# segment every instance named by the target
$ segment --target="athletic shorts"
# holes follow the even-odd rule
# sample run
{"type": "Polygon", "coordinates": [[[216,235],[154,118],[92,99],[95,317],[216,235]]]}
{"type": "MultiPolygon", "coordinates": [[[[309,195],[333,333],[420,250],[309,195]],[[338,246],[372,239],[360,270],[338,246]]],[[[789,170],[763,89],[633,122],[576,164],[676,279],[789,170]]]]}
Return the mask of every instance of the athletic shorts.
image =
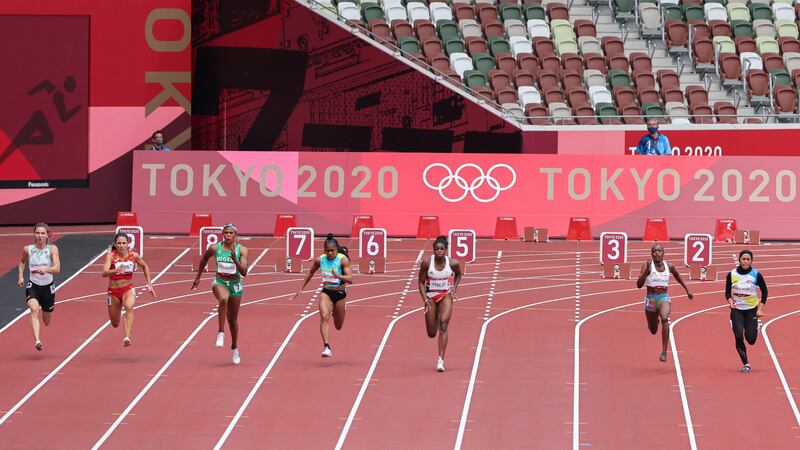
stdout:
{"type": "Polygon", "coordinates": [[[125,293],[133,289],[133,283],[121,287],[115,288],[109,287],[107,292],[108,296],[107,302],[109,306],[112,304],[112,296],[122,301],[124,297],[125,293]]]}
{"type": "Polygon", "coordinates": [[[441,302],[444,298],[451,291],[433,291],[427,290],[426,293],[427,297],[431,299],[436,303],[437,303],[441,302]]]}
{"type": "Polygon", "coordinates": [[[334,290],[322,288],[322,293],[326,294],[331,300],[334,304],[341,300],[344,300],[346,297],[346,291],[334,290]]]}
{"type": "Polygon", "coordinates": [[[229,294],[229,297],[241,297],[243,294],[243,282],[241,278],[236,280],[229,280],[223,279],[217,276],[211,286],[220,285],[226,288],[229,294]]]}
{"type": "Polygon", "coordinates": [[[666,302],[671,303],[670,297],[665,293],[663,294],[647,295],[644,302],[645,311],[652,312],[656,312],[659,308],[662,303],[666,302]]]}
{"type": "Polygon", "coordinates": [[[26,303],[30,298],[35,298],[44,312],[53,312],[55,303],[55,283],[51,283],[47,285],[43,286],[38,285],[28,281],[26,288],[26,303]]]}

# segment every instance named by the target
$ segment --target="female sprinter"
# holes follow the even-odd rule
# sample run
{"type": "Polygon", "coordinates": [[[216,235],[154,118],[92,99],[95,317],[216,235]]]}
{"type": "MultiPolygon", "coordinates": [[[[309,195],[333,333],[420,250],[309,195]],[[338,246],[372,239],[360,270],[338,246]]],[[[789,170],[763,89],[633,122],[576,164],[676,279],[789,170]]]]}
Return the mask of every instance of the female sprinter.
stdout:
{"type": "Polygon", "coordinates": [[[693,299],[693,295],[690,291],[673,265],[663,260],[664,249],[661,244],[655,243],[651,248],[652,259],[644,263],[637,281],[637,289],[646,286],[645,311],[649,330],[654,336],[657,332],[659,320],[661,321],[662,335],[662,352],[660,356],[660,361],[667,362],[667,349],[670,333],[669,317],[671,306],[671,301],[667,292],[670,273],[674,276],[677,281],[685,290],[689,300],[693,299]]]}
{"type": "Polygon", "coordinates": [[[26,302],[29,309],[36,350],[40,352],[43,348],[40,338],[40,331],[39,312],[43,311],[41,317],[46,327],[50,324],[55,302],[55,285],[53,281],[53,275],[60,273],[60,262],[59,251],[56,245],[49,244],[50,231],[48,225],[44,223],[37,223],[34,228],[34,244],[23,247],[22,256],[18,264],[18,284],[20,288],[25,286],[26,302]],[[23,273],[27,261],[29,268],[29,283],[25,285],[23,273]]]}
{"type": "Polygon", "coordinates": [[[340,331],[345,320],[346,304],[346,284],[352,284],[353,280],[348,254],[348,249],[340,246],[332,234],[328,234],[324,243],[324,253],[315,259],[313,264],[306,276],[301,287],[292,299],[302,294],[303,290],[318,269],[320,269],[322,276],[322,289],[319,302],[320,324],[320,330],[324,346],[321,357],[332,357],[332,352],[329,343],[329,323],[331,316],[333,316],[335,328],[340,331]]]}
{"type": "Polygon", "coordinates": [[[149,267],[143,259],[136,253],[129,250],[129,239],[126,234],[119,232],[114,237],[113,250],[106,254],[102,275],[109,278],[108,295],[107,301],[109,318],[113,327],[118,328],[120,321],[122,308],[125,308],[125,316],[123,345],[127,347],[131,345],[131,334],[134,321],[134,306],[136,298],[133,289],[132,277],[136,264],[142,269],[146,279],[147,291],[154,297],[155,292],[151,284],[151,276],[149,267]]]}
{"type": "Polygon", "coordinates": [[[453,299],[456,299],[456,290],[460,282],[462,275],[459,262],[446,256],[448,245],[446,237],[440,236],[433,243],[433,254],[430,259],[423,260],[420,265],[419,276],[419,290],[424,302],[426,327],[429,338],[436,337],[438,328],[438,356],[436,368],[437,372],[444,372],[444,360],[448,339],[448,326],[451,316],[453,299]],[[450,276],[455,277],[451,286],[450,276]]]}
{"type": "Polygon", "coordinates": [[[238,231],[235,225],[228,223],[223,228],[223,242],[210,245],[202,257],[196,277],[191,288],[195,290],[199,284],[209,258],[216,257],[216,276],[212,286],[212,291],[218,302],[218,317],[219,331],[214,345],[221,348],[224,344],[224,326],[227,318],[231,334],[232,363],[239,365],[240,357],[238,349],[238,317],[243,291],[243,277],[247,275],[248,257],[248,249],[238,243],[238,231]]]}
{"type": "Polygon", "coordinates": [[[754,345],[757,339],[758,331],[758,317],[763,316],[763,309],[768,295],[767,286],[761,273],[752,267],[753,253],[748,250],[742,250],[739,255],[739,265],[726,276],[726,298],[731,309],[730,318],[737,351],[743,364],[742,373],[750,373],[750,365],[746,354],[745,338],[750,345],[754,345]],[[756,288],[760,289],[761,296],[760,303],[756,292],[756,288]]]}

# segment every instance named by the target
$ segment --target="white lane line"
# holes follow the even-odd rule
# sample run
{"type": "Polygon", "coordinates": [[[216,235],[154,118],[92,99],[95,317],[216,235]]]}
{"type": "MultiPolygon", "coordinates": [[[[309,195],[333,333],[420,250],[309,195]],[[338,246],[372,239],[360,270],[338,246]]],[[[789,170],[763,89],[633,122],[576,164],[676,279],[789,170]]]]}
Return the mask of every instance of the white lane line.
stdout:
{"type": "Polygon", "coordinates": [[[414,280],[418,278],[418,266],[424,253],[424,250],[420,250],[413,264],[408,277],[403,291],[399,298],[398,303],[397,303],[393,312],[392,319],[396,318],[403,304],[411,289],[411,286],[414,280]]]}
{"type": "Polygon", "coordinates": [[[503,252],[502,250],[498,251],[490,284],[489,293],[486,304],[484,312],[483,320],[488,320],[495,292],[498,277],[499,273],[500,263],[503,252]]]}
{"type": "Polygon", "coordinates": [[[776,321],[792,315],[800,313],[800,309],[792,312],[779,316],[767,322],[761,329],[768,351],[777,371],[786,396],[794,415],[797,424],[800,426],[800,412],[794,398],[794,396],[785,377],[782,369],[767,333],[767,329],[770,324],[776,321]]]}

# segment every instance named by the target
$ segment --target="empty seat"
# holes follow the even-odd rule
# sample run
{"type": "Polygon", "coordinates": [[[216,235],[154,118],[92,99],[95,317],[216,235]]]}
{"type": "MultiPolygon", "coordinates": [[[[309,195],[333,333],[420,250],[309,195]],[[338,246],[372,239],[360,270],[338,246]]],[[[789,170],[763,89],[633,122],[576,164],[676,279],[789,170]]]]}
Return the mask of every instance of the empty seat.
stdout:
{"type": "Polygon", "coordinates": [[[559,103],[565,103],[566,99],[564,92],[558,87],[549,87],[545,89],[544,88],[543,97],[546,104],[559,103]]]}
{"type": "Polygon", "coordinates": [[[488,53],[488,46],[485,40],[479,37],[465,37],[465,42],[467,53],[471,56],[478,54],[482,54],[488,53]]]}
{"type": "Polygon", "coordinates": [[[606,56],[618,55],[624,55],[624,46],[622,41],[619,38],[607,36],[601,39],[602,47],[606,56]]]}
{"type": "Polygon", "coordinates": [[[538,75],[538,79],[540,90],[542,92],[550,88],[558,88],[558,78],[556,74],[552,72],[542,70],[538,75]]]}
{"type": "Polygon", "coordinates": [[[488,87],[486,77],[483,73],[477,70],[468,70],[464,72],[462,78],[466,86],[471,88],[478,87],[488,87]]]}
{"type": "Polygon", "coordinates": [[[545,20],[546,16],[544,8],[540,5],[525,4],[523,8],[524,13],[527,20],[529,21],[534,19],[545,20]]]}
{"type": "Polygon", "coordinates": [[[407,14],[409,22],[413,23],[417,20],[429,20],[431,19],[428,7],[424,3],[416,2],[411,2],[406,5],[407,14]]]}
{"type": "Polygon", "coordinates": [[[520,21],[524,18],[520,9],[517,5],[505,4],[501,4],[498,9],[500,14],[501,20],[504,22],[510,19],[520,20],[520,21]]]}
{"type": "Polygon", "coordinates": [[[584,54],[584,61],[586,69],[596,70],[605,75],[607,73],[607,69],[605,59],[602,55],[598,54],[584,54]]]}
{"type": "MultiPolygon", "coordinates": [[[[778,69],[785,70],[783,59],[779,54],[775,53],[765,53],[761,55],[764,68],[769,74],[773,70],[778,69]]],[[[787,75],[788,78],[788,72],[787,75]]]]}
{"type": "Polygon", "coordinates": [[[777,38],[777,33],[774,26],[772,22],[764,20],[756,20],[753,24],[753,29],[755,37],[769,37],[774,39],[777,38]]]}
{"type": "Polygon", "coordinates": [[[631,71],[642,70],[648,71],[652,71],[652,62],[650,57],[646,53],[640,52],[634,52],[630,54],[630,67],[631,71]]]}
{"type": "Polygon", "coordinates": [[[727,22],[721,21],[710,21],[709,24],[711,35],[715,37],[720,36],[724,36],[729,37],[732,35],[731,26],[727,22]]]}
{"type": "Polygon", "coordinates": [[[565,90],[569,90],[578,87],[582,87],[582,79],[581,74],[575,71],[564,70],[561,74],[562,85],[565,90]]]}
{"type": "Polygon", "coordinates": [[[585,55],[590,54],[597,54],[604,55],[600,41],[594,37],[588,36],[581,36],[577,38],[581,54],[585,55]]]}
{"type": "Polygon", "coordinates": [[[798,25],[792,22],[786,22],[780,21],[776,23],[776,28],[778,36],[785,37],[798,38],[798,25]]]}
{"type": "Polygon", "coordinates": [[[464,80],[464,73],[470,70],[474,70],[473,61],[467,54],[463,53],[454,53],[449,55],[450,64],[454,71],[464,80]]]}
{"type": "Polygon", "coordinates": [[[502,25],[498,22],[484,22],[482,26],[483,32],[487,39],[491,37],[504,37],[504,30],[502,25]]]}
{"type": "Polygon", "coordinates": [[[535,49],[535,54],[541,57],[549,55],[555,55],[555,45],[551,40],[547,39],[540,38],[536,38],[533,42],[535,49]]]}
{"type": "Polygon", "coordinates": [[[798,105],[796,92],[792,87],[780,85],[782,86],[776,86],[774,94],[776,112],[780,114],[785,113],[792,114],[798,112],[798,105]]]}
{"type": "MultiPolygon", "coordinates": [[[[430,20],[419,19],[414,22],[415,33],[418,39],[422,39],[428,37],[437,37],[439,36],[436,28],[430,20]]],[[[456,33],[452,35],[458,35],[456,33]]]]}
{"type": "Polygon", "coordinates": [[[621,108],[624,106],[633,104],[633,105],[637,104],[637,96],[634,90],[627,86],[615,86],[613,89],[613,95],[616,103],[619,108],[621,108]]]}
{"type": "Polygon", "coordinates": [[[751,21],[749,9],[745,5],[741,4],[733,3],[729,3],[726,7],[728,13],[728,17],[731,22],[736,21],[744,21],[749,22],[751,21]]]}
{"type": "Polygon", "coordinates": [[[556,102],[548,105],[549,112],[552,118],[556,124],[563,125],[569,124],[569,122],[573,122],[571,118],[571,111],[565,103],[561,102],[556,102]]]}
{"type": "Polygon", "coordinates": [[[414,29],[407,21],[403,20],[395,20],[390,22],[393,33],[396,38],[403,36],[414,36],[414,29]]]}
{"type": "Polygon", "coordinates": [[[461,31],[461,36],[464,36],[465,39],[469,37],[483,37],[483,33],[481,30],[481,26],[475,20],[469,19],[462,19],[458,23],[458,27],[461,31]]]}
{"type": "Polygon", "coordinates": [[[693,51],[693,61],[696,66],[700,64],[714,64],[714,47],[712,41],[708,39],[696,40],[692,45],[693,51]]]}
{"type": "Polygon", "coordinates": [[[525,108],[525,114],[528,119],[528,123],[534,125],[550,125],[551,123],[548,117],[548,108],[541,104],[527,104],[525,108]]]}
{"type": "Polygon", "coordinates": [[[504,26],[506,33],[509,38],[515,36],[523,37],[527,39],[527,30],[524,24],[520,20],[514,19],[509,19],[504,22],[504,26]]]}
{"type": "Polygon", "coordinates": [[[576,42],[568,40],[564,40],[566,41],[561,41],[557,43],[557,51],[558,55],[573,54],[578,54],[579,50],[576,42]]]}
{"type": "Polygon", "coordinates": [[[636,87],[649,87],[654,88],[656,83],[654,75],[649,71],[635,71],[633,75],[633,80],[636,87]]]}
{"type": "Polygon", "coordinates": [[[476,4],[476,10],[478,14],[479,21],[484,24],[492,22],[499,22],[499,16],[497,10],[494,5],[488,4],[476,4]]]}
{"type": "Polygon", "coordinates": [[[728,20],[728,13],[723,6],[718,3],[706,3],[703,7],[705,14],[706,18],[709,22],[713,20],[721,20],[727,22],[728,20]]]}
{"type": "Polygon", "coordinates": [[[742,66],[739,57],[734,53],[722,53],[720,56],[720,65],[721,77],[723,81],[736,81],[741,80],[742,74],[742,66]]]}
{"type": "Polygon", "coordinates": [[[754,97],[769,97],[769,77],[763,70],[755,69],[751,69],[747,74],[748,96],[752,101],[754,97]]]}
{"type": "Polygon", "coordinates": [[[773,81],[773,86],[792,86],[793,84],[792,78],[787,70],[781,67],[772,69],[768,72],[773,81]]]}
{"type": "Polygon", "coordinates": [[[488,77],[489,71],[495,69],[494,59],[490,55],[486,54],[477,54],[472,56],[472,60],[474,68],[482,73],[488,77]]]}
{"type": "Polygon", "coordinates": [[[606,84],[606,78],[600,71],[592,69],[588,69],[584,71],[584,82],[587,87],[598,86],[605,88],[606,84]]]}
{"type": "Polygon", "coordinates": [[[682,103],[684,102],[684,96],[682,91],[678,88],[663,88],[662,91],[662,97],[663,103],[675,102],[682,103]]]}
{"type": "Polygon", "coordinates": [[[611,92],[604,86],[589,86],[589,96],[592,106],[596,108],[598,103],[613,103],[613,98],[611,92]]]}
{"type": "Polygon", "coordinates": [[[680,83],[678,75],[674,71],[666,69],[667,70],[659,70],[657,73],[657,79],[662,92],[668,88],[680,88],[680,83]]]}
{"type": "Polygon", "coordinates": [[[418,42],[415,37],[409,36],[398,36],[397,39],[398,48],[403,52],[410,54],[421,54],[421,49],[418,42]]]}
{"type": "Polygon", "coordinates": [[[455,52],[466,53],[466,48],[465,43],[461,41],[459,37],[448,37],[443,40],[444,53],[448,55],[455,52]]]}
{"type": "Polygon", "coordinates": [[[556,42],[567,39],[571,40],[575,40],[573,28],[569,21],[561,19],[550,20],[551,35],[554,42],[556,42]]]}
{"type": "Polygon", "coordinates": [[[353,3],[346,2],[344,3],[340,3],[337,5],[337,9],[340,16],[347,20],[361,20],[361,14],[359,8],[353,3]]]}
{"type": "Polygon", "coordinates": [[[599,121],[604,124],[614,125],[618,124],[622,124],[621,120],[617,117],[619,114],[617,110],[612,103],[598,103],[595,107],[596,114],[599,116],[599,121]]]}
{"type": "Polygon", "coordinates": [[[573,26],[574,28],[574,34],[578,37],[583,36],[587,36],[596,37],[597,33],[595,24],[590,20],[580,19],[575,21],[573,26]]]}
{"type": "Polygon", "coordinates": [[[518,101],[520,105],[525,106],[529,104],[535,104],[542,103],[542,97],[540,92],[533,86],[521,86],[517,88],[518,97],[518,101]]]}
{"type": "Polygon", "coordinates": [[[525,120],[525,112],[516,102],[514,103],[506,102],[508,103],[501,103],[501,107],[505,113],[509,115],[515,119],[521,121],[525,120]]]}
{"type": "Polygon", "coordinates": [[[370,30],[379,42],[384,41],[394,42],[394,39],[391,34],[391,30],[388,24],[385,21],[378,19],[367,21],[369,30],[370,30]]]}
{"type": "Polygon", "coordinates": [[[735,45],[733,40],[729,37],[723,36],[715,36],[713,39],[715,50],[719,53],[736,53],[737,49],[735,45]]]}
{"type": "Polygon", "coordinates": [[[376,4],[369,3],[365,3],[361,5],[361,10],[363,18],[367,23],[371,20],[384,20],[383,12],[382,8],[376,4]]]}
{"type": "Polygon", "coordinates": [[[574,113],[576,117],[577,123],[580,125],[596,125],[599,123],[595,117],[595,112],[592,107],[587,105],[575,107],[573,104],[574,113]]]}
{"type": "Polygon", "coordinates": [[[732,21],[731,23],[734,37],[742,36],[746,36],[753,37],[753,31],[752,27],[750,23],[746,21],[732,21]]]}
{"type": "Polygon", "coordinates": [[[696,4],[689,3],[685,3],[683,6],[684,19],[685,18],[687,22],[694,20],[698,21],[705,22],[705,18],[704,11],[703,7],[696,4]]]}
{"type": "Polygon", "coordinates": [[[582,59],[578,55],[572,54],[566,54],[561,57],[561,63],[564,70],[569,70],[577,72],[582,73],[584,69],[584,64],[582,59]]]}
{"type": "Polygon", "coordinates": [[[637,87],[637,92],[640,102],[642,106],[648,103],[654,103],[658,104],[660,100],[658,92],[651,87],[645,86],[637,87]]]}
{"type": "Polygon", "coordinates": [[[437,33],[441,40],[444,41],[449,37],[453,37],[460,38],[458,26],[454,21],[450,20],[438,20],[436,24],[437,33]]]}
{"type": "Polygon", "coordinates": [[[800,52],[800,40],[794,38],[786,37],[779,37],[778,40],[779,46],[782,54],[789,53],[800,52]]]}
{"type": "MultiPolygon", "coordinates": [[[[517,95],[515,90],[509,87],[506,87],[495,90],[496,102],[502,105],[503,104],[513,103],[517,104],[517,95]]],[[[520,108],[521,112],[523,110],[520,108]]]]}
{"type": "Polygon", "coordinates": [[[545,56],[541,58],[540,62],[542,70],[550,71],[556,74],[560,72],[561,67],[561,63],[559,58],[553,55],[548,55],[550,56],[545,56]]]}
{"type": "MultiPolygon", "coordinates": [[[[429,58],[429,63],[436,71],[443,72],[451,68],[451,62],[449,58],[443,55],[440,55],[429,58]]],[[[459,74],[459,79],[462,76],[459,74]]]]}
{"type": "Polygon", "coordinates": [[[420,42],[423,54],[428,58],[431,58],[435,56],[443,55],[444,52],[442,44],[437,38],[433,37],[429,37],[424,39],[420,42]]]}
{"type": "Polygon", "coordinates": [[[686,86],[686,96],[690,107],[709,103],[709,99],[707,91],[703,87],[699,86],[686,86]]]}
{"type": "Polygon", "coordinates": [[[514,85],[518,87],[531,87],[535,86],[535,79],[534,75],[530,71],[523,69],[516,69],[513,73],[514,85]]]}
{"type": "Polygon", "coordinates": [[[784,65],[788,72],[791,73],[795,70],[800,69],[800,53],[792,52],[788,52],[783,54],[783,59],[784,65]]]}
{"type": "Polygon", "coordinates": [[[626,71],[616,70],[609,70],[607,76],[609,87],[613,89],[613,87],[618,86],[630,86],[631,84],[630,79],[626,71]]]}
{"type": "Polygon", "coordinates": [[[640,8],[639,12],[640,20],[640,26],[642,29],[644,35],[646,30],[651,33],[660,32],[661,24],[661,20],[659,8],[656,5],[644,3],[640,3],[640,8]]]}
{"type": "Polygon", "coordinates": [[[747,52],[741,52],[740,57],[741,65],[745,73],[749,70],[755,69],[762,70],[764,66],[760,57],[757,53],[747,52]]]}
{"type": "Polygon", "coordinates": [[[533,48],[531,42],[524,37],[518,36],[510,36],[509,39],[509,43],[511,47],[511,53],[515,56],[520,53],[533,53],[533,48]]]}
{"type": "Polygon", "coordinates": [[[406,9],[401,5],[393,5],[391,6],[384,6],[384,13],[387,21],[398,20],[408,20],[406,9]]]}
{"type": "Polygon", "coordinates": [[[662,2],[662,6],[661,8],[665,23],[674,20],[679,21],[683,21],[683,16],[682,11],[680,7],[676,5],[669,5],[662,2]]]}
{"type": "Polygon", "coordinates": [[[668,48],[674,50],[675,47],[684,48],[688,47],[688,25],[685,23],[676,21],[672,21],[666,24],[666,35],[667,39],[666,43],[668,48]]]}
{"type": "Polygon", "coordinates": [[[736,45],[736,49],[738,53],[747,52],[757,52],[757,46],[755,41],[750,37],[743,36],[739,36],[734,39],[736,45]]]}
{"type": "Polygon", "coordinates": [[[753,21],[763,19],[767,20],[772,21],[773,15],[772,10],[769,5],[763,4],[754,3],[749,5],[750,15],[753,21]]]}
{"type": "Polygon", "coordinates": [[[509,42],[502,38],[498,37],[489,37],[488,42],[490,53],[493,55],[499,52],[503,52],[510,53],[511,49],[509,42]]]}
{"type": "Polygon", "coordinates": [[[453,16],[452,11],[447,3],[434,2],[429,5],[430,18],[434,23],[438,23],[439,20],[453,20],[453,16]]]}
{"type": "Polygon", "coordinates": [[[787,4],[776,3],[772,5],[772,10],[775,22],[780,21],[794,22],[796,19],[794,8],[787,4]]]}
{"type": "Polygon", "coordinates": [[[497,93],[501,88],[507,88],[512,86],[511,76],[504,71],[496,69],[488,70],[488,78],[490,87],[497,93]]]}
{"type": "Polygon", "coordinates": [[[609,71],[615,70],[620,71],[628,72],[629,65],[629,61],[625,56],[621,55],[615,55],[606,57],[606,61],[609,71]]]}
{"type": "Polygon", "coordinates": [[[656,119],[660,123],[666,123],[666,112],[662,106],[662,105],[656,102],[648,102],[642,104],[643,114],[648,118],[652,118],[656,119]]]}
{"type": "Polygon", "coordinates": [[[533,39],[535,37],[539,37],[550,38],[550,28],[543,19],[532,19],[528,20],[527,24],[529,36],[533,39]]]}
{"type": "Polygon", "coordinates": [[[620,112],[623,117],[622,119],[625,124],[644,124],[645,120],[641,117],[642,113],[640,106],[629,104],[620,107],[620,112]]]}
{"type": "Polygon", "coordinates": [[[463,20],[475,20],[476,16],[474,10],[470,4],[460,4],[453,2],[453,9],[455,18],[459,23],[463,20]]]}
{"type": "Polygon", "coordinates": [[[546,5],[547,14],[550,20],[550,21],[555,20],[561,19],[565,20],[569,20],[569,13],[568,9],[564,4],[558,3],[551,3],[546,5]]]}
{"type": "Polygon", "coordinates": [[[679,118],[687,119],[688,121],[689,113],[688,109],[683,103],[675,102],[669,102],[665,104],[667,113],[670,117],[671,121],[675,124],[674,119],[679,118]]]}
{"type": "Polygon", "coordinates": [[[567,94],[569,101],[570,105],[574,108],[582,106],[589,106],[590,104],[589,96],[587,91],[581,87],[578,88],[572,88],[570,91],[569,89],[567,94]]]}
{"type": "Polygon", "coordinates": [[[729,102],[718,102],[714,104],[714,113],[717,117],[718,123],[723,123],[734,124],[738,123],[736,119],[737,111],[733,104],[729,102]]]}
{"type": "Polygon", "coordinates": [[[534,76],[538,73],[539,69],[539,61],[535,56],[531,55],[519,54],[516,59],[518,63],[518,68],[530,71],[534,76]]]}

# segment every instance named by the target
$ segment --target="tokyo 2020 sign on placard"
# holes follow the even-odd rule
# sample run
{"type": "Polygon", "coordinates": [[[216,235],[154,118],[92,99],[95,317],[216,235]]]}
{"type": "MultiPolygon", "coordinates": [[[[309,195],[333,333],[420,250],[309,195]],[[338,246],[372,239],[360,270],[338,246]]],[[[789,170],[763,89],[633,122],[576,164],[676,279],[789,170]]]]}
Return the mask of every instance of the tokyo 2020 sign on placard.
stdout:
{"type": "Polygon", "coordinates": [[[717,217],[735,217],[743,228],[761,230],[763,236],[776,239],[789,237],[800,215],[797,197],[797,157],[757,157],[650,158],[640,157],[455,154],[340,153],[273,152],[137,152],[134,161],[133,207],[148,232],[185,232],[192,212],[211,212],[217,221],[234,221],[244,233],[271,234],[276,213],[296,213],[299,225],[314,227],[320,233],[349,234],[354,214],[371,214],[376,226],[386,228],[391,236],[414,236],[420,215],[439,215],[442,229],[470,227],[483,237],[492,234],[497,216],[515,216],[520,227],[526,225],[549,228],[554,236],[565,235],[570,216],[590,217],[594,236],[603,231],[624,231],[632,237],[641,237],[647,217],[667,217],[671,237],[679,237],[688,232],[710,232],[717,217]]]}

